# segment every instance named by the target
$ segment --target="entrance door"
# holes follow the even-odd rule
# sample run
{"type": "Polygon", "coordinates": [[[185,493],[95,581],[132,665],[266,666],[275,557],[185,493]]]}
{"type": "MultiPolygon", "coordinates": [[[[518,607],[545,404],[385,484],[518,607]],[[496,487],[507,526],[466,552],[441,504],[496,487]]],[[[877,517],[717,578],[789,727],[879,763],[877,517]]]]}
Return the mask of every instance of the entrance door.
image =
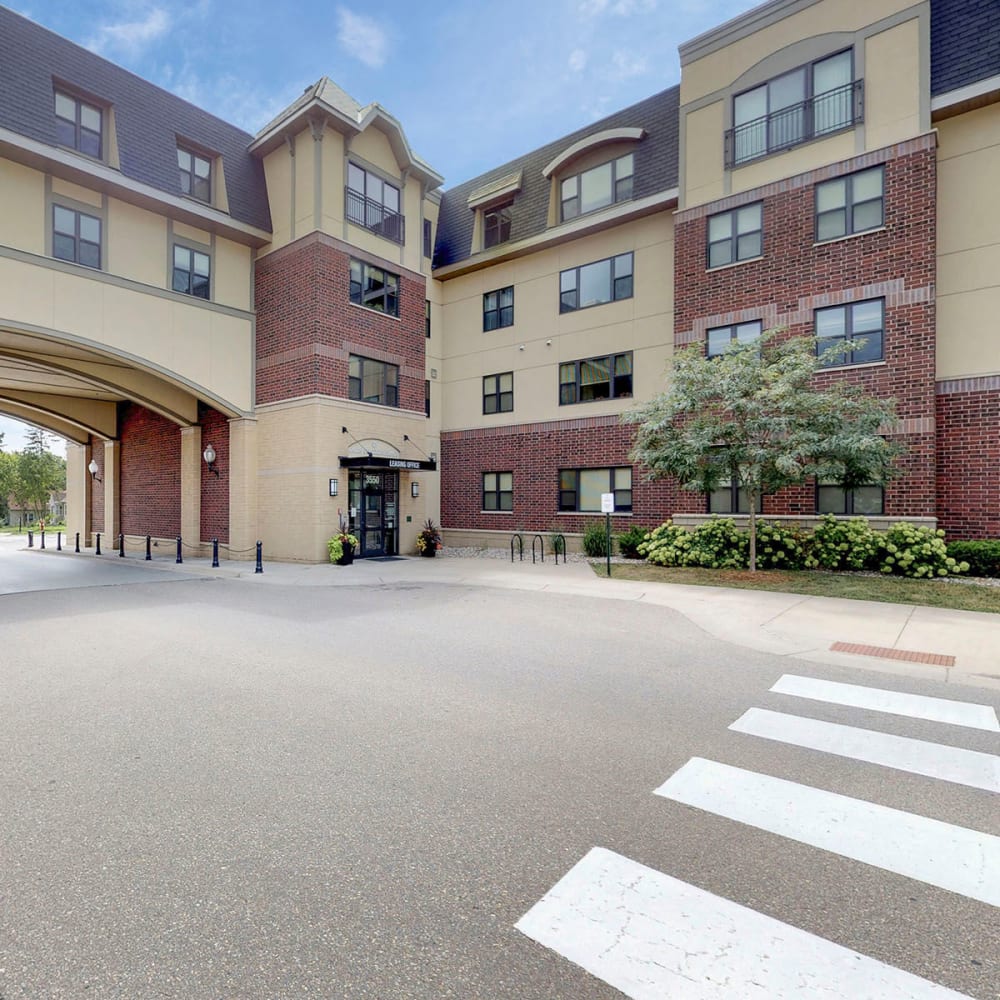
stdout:
{"type": "Polygon", "coordinates": [[[351,471],[349,479],[349,492],[352,517],[351,528],[360,540],[359,557],[374,557],[396,554],[396,518],[398,487],[398,473],[362,469],[351,471]]]}

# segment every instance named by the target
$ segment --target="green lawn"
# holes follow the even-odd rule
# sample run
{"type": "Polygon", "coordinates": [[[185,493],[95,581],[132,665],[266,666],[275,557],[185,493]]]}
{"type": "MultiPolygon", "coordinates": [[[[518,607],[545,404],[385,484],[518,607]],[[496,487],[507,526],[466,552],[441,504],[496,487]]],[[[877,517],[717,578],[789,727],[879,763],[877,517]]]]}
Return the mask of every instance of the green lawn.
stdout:
{"type": "MultiPolygon", "coordinates": [[[[926,580],[815,571],[762,570],[753,574],[744,570],[715,570],[696,568],[670,568],[637,562],[633,564],[612,563],[612,577],[616,579],[663,583],[753,589],[901,604],[910,604],[981,612],[1000,613],[1000,587],[950,582],[943,580],[926,580]]],[[[606,563],[594,562],[591,566],[598,575],[606,575],[606,563]]]]}

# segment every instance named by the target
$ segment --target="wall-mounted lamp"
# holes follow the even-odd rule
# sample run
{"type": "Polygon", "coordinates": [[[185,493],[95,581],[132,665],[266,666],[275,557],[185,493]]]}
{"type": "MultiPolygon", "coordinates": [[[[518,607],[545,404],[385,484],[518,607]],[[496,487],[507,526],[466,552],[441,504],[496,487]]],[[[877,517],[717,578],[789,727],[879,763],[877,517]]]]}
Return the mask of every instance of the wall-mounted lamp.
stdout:
{"type": "Polygon", "coordinates": [[[214,448],[211,444],[208,444],[204,450],[203,454],[203,458],[207,465],[209,472],[214,473],[217,477],[221,474],[215,467],[217,455],[214,448]]]}
{"type": "Polygon", "coordinates": [[[420,492],[419,487],[419,481],[411,481],[411,497],[415,499],[419,497],[420,492]]]}
{"type": "Polygon", "coordinates": [[[332,497],[337,496],[339,487],[338,480],[332,477],[329,481],[329,495],[332,497]]]}
{"type": "Polygon", "coordinates": [[[523,344],[519,346],[518,350],[521,351],[525,351],[525,345],[523,344]]]}
{"type": "Polygon", "coordinates": [[[99,467],[95,460],[91,459],[88,468],[93,480],[98,482],[102,482],[102,479],[97,474],[99,470],[99,467]]]}

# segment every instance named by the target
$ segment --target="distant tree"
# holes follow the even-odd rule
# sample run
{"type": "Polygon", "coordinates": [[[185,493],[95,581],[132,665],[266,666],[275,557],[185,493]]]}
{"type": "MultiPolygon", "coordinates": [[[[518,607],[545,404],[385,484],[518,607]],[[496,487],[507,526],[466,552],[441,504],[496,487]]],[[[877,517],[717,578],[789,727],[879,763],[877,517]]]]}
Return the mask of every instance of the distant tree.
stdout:
{"type": "MultiPolygon", "coordinates": [[[[0,519],[6,521],[9,516],[9,501],[13,492],[17,473],[17,460],[15,455],[0,451],[0,519]]],[[[0,444],[2,444],[2,434],[0,434],[0,444]]]]}
{"type": "Polygon", "coordinates": [[[15,453],[16,469],[11,493],[20,509],[31,509],[37,517],[43,518],[48,510],[49,499],[52,492],[64,490],[66,483],[66,472],[65,459],[47,450],[43,432],[38,432],[41,436],[41,445],[35,435],[29,433],[27,444],[21,452],[15,453]]]}
{"type": "Polygon", "coordinates": [[[902,449],[883,435],[895,418],[894,401],[872,398],[861,388],[837,379],[822,389],[815,384],[815,377],[822,367],[861,345],[851,341],[817,355],[815,337],[782,338],[772,330],[751,344],[735,343],[719,357],[706,357],[698,346],[676,353],[668,390],[623,417],[638,425],[631,458],[648,467],[652,479],[674,477],[683,489],[708,493],[724,480],[735,481],[748,498],[751,570],[756,571],[756,511],[760,497],[813,477],[849,488],[867,484],[883,484],[895,474],[895,461],[902,449]]]}

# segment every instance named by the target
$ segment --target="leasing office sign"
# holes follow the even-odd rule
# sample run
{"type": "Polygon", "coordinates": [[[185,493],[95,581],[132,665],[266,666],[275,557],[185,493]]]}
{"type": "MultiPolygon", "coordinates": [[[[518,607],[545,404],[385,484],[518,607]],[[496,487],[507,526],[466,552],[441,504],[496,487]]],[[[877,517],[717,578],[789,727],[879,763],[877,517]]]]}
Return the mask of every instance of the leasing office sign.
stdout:
{"type": "Polygon", "coordinates": [[[437,467],[436,461],[428,460],[410,460],[367,455],[358,457],[340,457],[340,463],[342,467],[353,468],[381,468],[411,470],[436,471],[437,467]]]}

